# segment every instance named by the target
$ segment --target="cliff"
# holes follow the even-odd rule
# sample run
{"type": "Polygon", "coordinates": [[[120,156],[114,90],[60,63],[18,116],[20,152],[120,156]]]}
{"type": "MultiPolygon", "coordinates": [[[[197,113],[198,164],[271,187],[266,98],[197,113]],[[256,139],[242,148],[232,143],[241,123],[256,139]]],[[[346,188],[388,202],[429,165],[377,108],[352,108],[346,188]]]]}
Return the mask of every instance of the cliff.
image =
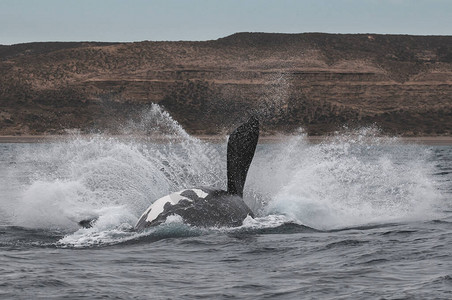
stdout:
{"type": "Polygon", "coordinates": [[[218,40],[202,42],[163,42],[111,43],[78,42],[64,43],[31,43],[0,47],[0,135],[64,133],[67,129],[79,129],[83,132],[109,129],[112,134],[119,125],[129,119],[135,119],[151,102],[160,104],[191,133],[204,134],[218,133],[256,112],[262,116],[265,132],[289,131],[302,126],[312,135],[324,134],[344,126],[365,126],[376,123],[387,134],[418,135],[452,135],[452,36],[421,36],[364,34],[344,35],[315,33],[301,34],[238,33],[218,40]]]}

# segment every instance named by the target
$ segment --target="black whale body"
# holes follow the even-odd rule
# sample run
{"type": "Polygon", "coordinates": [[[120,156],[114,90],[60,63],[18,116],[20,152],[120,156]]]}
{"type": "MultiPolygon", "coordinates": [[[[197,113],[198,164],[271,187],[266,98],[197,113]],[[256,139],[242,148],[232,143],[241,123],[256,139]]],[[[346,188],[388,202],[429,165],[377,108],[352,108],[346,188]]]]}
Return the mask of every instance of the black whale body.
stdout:
{"type": "Polygon", "coordinates": [[[160,199],[155,202],[161,201],[165,203],[158,211],[158,214],[152,215],[152,209],[157,209],[156,205],[151,205],[151,211],[146,211],[134,227],[139,231],[151,226],[154,226],[166,222],[167,218],[175,215],[180,216],[185,223],[195,226],[208,227],[234,227],[242,225],[243,221],[248,215],[254,217],[253,213],[245,203],[242,198],[237,195],[232,195],[223,190],[201,187],[200,188],[188,189],[173,193],[160,199]],[[173,203],[168,199],[169,195],[179,201],[173,203]],[[200,192],[205,194],[199,196],[200,192]]]}
{"type": "Polygon", "coordinates": [[[227,150],[227,174],[228,186],[227,191],[208,187],[201,187],[184,190],[170,194],[155,201],[142,215],[135,226],[136,230],[140,231],[148,227],[157,225],[166,222],[168,217],[176,215],[182,218],[185,223],[195,226],[210,227],[234,227],[242,225],[244,219],[248,216],[254,217],[253,213],[243,200],[243,190],[248,170],[254,155],[259,135],[259,120],[255,117],[251,117],[248,121],[240,126],[229,136],[227,150]]]}

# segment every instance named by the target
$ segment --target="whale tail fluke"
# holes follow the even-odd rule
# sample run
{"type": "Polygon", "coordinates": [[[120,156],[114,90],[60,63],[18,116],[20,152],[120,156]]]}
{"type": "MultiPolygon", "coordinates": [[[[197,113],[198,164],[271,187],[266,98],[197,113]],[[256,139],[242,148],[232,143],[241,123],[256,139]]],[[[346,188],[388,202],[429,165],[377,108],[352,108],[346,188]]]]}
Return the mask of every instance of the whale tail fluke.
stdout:
{"type": "Polygon", "coordinates": [[[229,194],[234,194],[243,197],[243,191],[247,174],[254,155],[259,135],[259,119],[253,115],[248,121],[240,126],[229,136],[227,150],[227,172],[228,186],[227,190],[229,194]]]}

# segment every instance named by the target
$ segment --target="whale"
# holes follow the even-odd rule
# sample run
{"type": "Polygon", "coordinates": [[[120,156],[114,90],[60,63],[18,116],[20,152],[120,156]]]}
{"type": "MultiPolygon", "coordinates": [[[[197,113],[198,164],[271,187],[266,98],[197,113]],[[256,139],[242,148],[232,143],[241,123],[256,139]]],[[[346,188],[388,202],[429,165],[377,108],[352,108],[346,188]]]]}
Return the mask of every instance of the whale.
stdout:
{"type": "Polygon", "coordinates": [[[255,218],[252,211],[243,200],[243,192],[248,171],[254,156],[259,136],[259,121],[256,116],[252,116],[244,123],[235,129],[228,137],[227,150],[227,190],[211,187],[196,187],[175,192],[160,198],[153,202],[144,212],[138,220],[134,228],[137,231],[142,231],[150,227],[159,225],[166,222],[168,218],[174,216],[182,219],[183,222],[191,226],[206,227],[237,227],[242,225],[245,218],[249,217],[255,218]]]}
{"type": "MultiPolygon", "coordinates": [[[[249,216],[254,218],[254,213],[243,200],[243,191],[249,168],[253,159],[259,137],[259,119],[253,115],[244,123],[238,127],[229,135],[227,147],[227,190],[211,187],[196,187],[175,192],[155,200],[143,213],[134,226],[134,231],[142,231],[149,227],[156,226],[166,222],[169,217],[181,217],[183,222],[191,226],[206,227],[237,227],[243,225],[243,220],[249,216]]],[[[84,228],[91,228],[99,217],[82,219],[77,224],[84,228]]]]}
{"type": "MultiPolygon", "coordinates": [[[[171,217],[181,218],[183,222],[191,226],[206,227],[237,227],[242,225],[245,218],[249,217],[255,218],[253,213],[243,200],[243,192],[248,171],[253,159],[259,136],[259,119],[255,116],[251,116],[247,121],[235,129],[228,137],[227,150],[227,190],[211,187],[196,187],[175,192],[155,200],[142,214],[134,226],[134,231],[142,231],[147,228],[163,224],[171,217]]],[[[98,218],[88,218],[77,223],[82,227],[87,228],[92,227],[98,218]]]]}

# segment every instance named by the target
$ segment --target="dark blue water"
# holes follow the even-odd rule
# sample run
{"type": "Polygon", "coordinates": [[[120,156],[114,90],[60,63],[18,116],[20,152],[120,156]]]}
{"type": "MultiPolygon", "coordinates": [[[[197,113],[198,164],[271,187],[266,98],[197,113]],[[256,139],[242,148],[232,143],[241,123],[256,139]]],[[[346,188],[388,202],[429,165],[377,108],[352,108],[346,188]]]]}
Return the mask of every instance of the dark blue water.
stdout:
{"type": "Polygon", "coordinates": [[[128,243],[102,247],[91,247],[83,249],[63,248],[41,244],[56,242],[61,233],[55,232],[28,231],[11,227],[2,229],[2,265],[0,290],[3,298],[103,298],[202,298],[237,298],[241,299],[272,298],[288,299],[331,298],[363,299],[374,298],[401,299],[423,298],[432,299],[450,299],[452,282],[450,249],[451,241],[451,222],[441,221],[412,224],[384,225],[373,228],[361,228],[329,232],[313,232],[281,227],[273,232],[226,233],[214,232],[200,236],[171,235],[139,240],[128,243]],[[5,243],[5,239],[23,239],[19,241],[5,243]]]}
{"type": "Polygon", "coordinates": [[[133,232],[132,227],[145,208],[156,199],[172,191],[196,185],[225,186],[225,143],[209,144],[194,139],[181,131],[177,141],[161,143],[150,140],[128,141],[100,136],[89,138],[76,137],[58,143],[0,144],[0,299],[65,298],[212,299],[451,299],[452,290],[452,146],[426,146],[406,144],[396,139],[379,137],[370,129],[340,134],[320,144],[309,144],[303,134],[278,143],[259,145],[247,180],[245,200],[259,217],[249,218],[241,228],[193,228],[175,220],[141,233],[133,232]],[[76,222],[91,215],[100,218],[92,229],[80,229],[76,222]]]}

